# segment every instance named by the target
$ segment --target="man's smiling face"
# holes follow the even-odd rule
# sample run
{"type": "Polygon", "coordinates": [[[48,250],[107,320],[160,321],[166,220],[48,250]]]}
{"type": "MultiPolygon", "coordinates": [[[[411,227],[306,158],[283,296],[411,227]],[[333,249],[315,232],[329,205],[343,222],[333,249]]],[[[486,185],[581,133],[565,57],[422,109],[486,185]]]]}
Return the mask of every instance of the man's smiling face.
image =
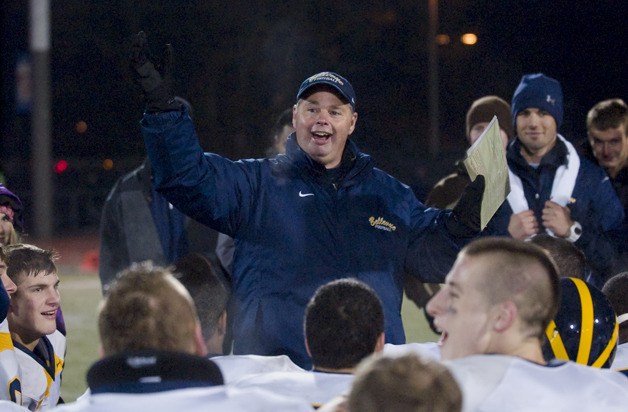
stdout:
{"type": "Polygon", "coordinates": [[[461,255],[457,260],[447,276],[445,285],[428,303],[427,307],[428,313],[434,317],[434,324],[442,333],[440,343],[442,359],[453,359],[475,354],[486,353],[490,351],[493,320],[493,307],[482,291],[482,280],[484,275],[482,265],[482,257],[472,257],[461,255]]]}
{"type": "Polygon", "coordinates": [[[342,156],[348,137],[354,130],[357,119],[357,113],[353,112],[349,103],[342,101],[329,87],[321,86],[312,93],[299,100],[293,109],[293,125],[295,129],[298,144],[311,158],[327,168],[335,168],[340,164],[342,156]]]}

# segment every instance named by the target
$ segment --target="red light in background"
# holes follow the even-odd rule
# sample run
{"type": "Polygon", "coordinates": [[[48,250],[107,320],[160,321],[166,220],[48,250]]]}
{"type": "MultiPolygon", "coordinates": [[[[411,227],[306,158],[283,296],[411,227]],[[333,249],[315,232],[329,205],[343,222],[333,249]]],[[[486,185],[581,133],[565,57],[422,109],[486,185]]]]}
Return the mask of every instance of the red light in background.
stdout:
{"type": "Polygon", "coordinates": [[[63,159],[61,159],[55,163],[54,168],[53,168],[55,173],[60,174],[66,171],[67,170],[69,165],[67,161],[63,159]]]}

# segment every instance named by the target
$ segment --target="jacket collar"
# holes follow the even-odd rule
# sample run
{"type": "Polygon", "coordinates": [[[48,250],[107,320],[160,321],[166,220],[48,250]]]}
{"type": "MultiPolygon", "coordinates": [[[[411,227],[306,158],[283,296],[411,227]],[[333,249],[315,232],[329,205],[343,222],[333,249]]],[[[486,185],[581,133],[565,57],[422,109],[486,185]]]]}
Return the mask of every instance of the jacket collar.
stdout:
{"type": "Polygon", "coordinates": [[[182,353],[144,350],[142,351],[132,351],[116,354],[97,361],[89,370],[87,376],[88,385],[92,393],[150,393],[183,388],[215,386],[225,384],[219,368],[215,363],[203,357],[182,353]]]}
{"type": "Polygon", "coordinates": [[[289,162],[291,168],[296,174],[307,175],[321,183],[332,183],[331,176],[337,175],[341,177],[337,180],[341,186],[345,186],[350,185],[359,180],[369,171],[373,168],[372,160],[370,156],[362,152],[351,139],[347,139],[338,173],[328,173],[327,169],[321,164],[315,161],[306,153],[301,149],[297,142],[295,133],[293,133],[287,138],[285,159],[289,162]]]}
{"type": "MultiPolygon", "coordinates": [[[[564,143],[557,137],[555,146],[547,153],[545,155],[541,160],[540,166],[550,165],[557,169],[560,165],[567,164],[567,158],[568,150],[564,143]]],[[[526,170],[530,167],[521,153],[521,144],[518,139],[514,139],[508,147],[507,150],[507,156],[508,164],[515,169],[526,170]]]]}

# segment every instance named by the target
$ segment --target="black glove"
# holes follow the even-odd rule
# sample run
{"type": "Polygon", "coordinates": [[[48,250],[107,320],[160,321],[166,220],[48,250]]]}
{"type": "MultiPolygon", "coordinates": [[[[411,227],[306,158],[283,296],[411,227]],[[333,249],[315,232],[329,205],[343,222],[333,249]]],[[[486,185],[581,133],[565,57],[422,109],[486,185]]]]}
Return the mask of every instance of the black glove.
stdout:
{"type": "Polygon", "coordinates": [[[146,110],[149,112],[160,112],[165,111],[180,110],[181,104],[176,100],[171,90],[171,79],[170,72],[172,64],[172,48],[170,44],[165,44],[164,57],[160,63],[155,62],[149,50],[146,35],[142,30],[133,39],[129,60],[134,79],[140,86],[143,90],[146,103],[146,110]]]}
{"type": "Polygon", "coordinates": [[[478,175],[475,180],[466,187],[461,197],[451,213],[447,218],[445,222],[446,229],[454,236],[460,238],[470,238],[478,235],[480,231],[481,219],[481,206],[485,184],[485,180],[483,175],[478,175]]]}

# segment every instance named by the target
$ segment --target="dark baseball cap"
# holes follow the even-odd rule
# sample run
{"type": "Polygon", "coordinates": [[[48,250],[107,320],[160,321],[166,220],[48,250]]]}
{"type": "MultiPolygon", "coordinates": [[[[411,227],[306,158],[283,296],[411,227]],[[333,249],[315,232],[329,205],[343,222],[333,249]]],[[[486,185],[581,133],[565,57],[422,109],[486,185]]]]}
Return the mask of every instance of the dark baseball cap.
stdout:
{"type": "Polygon", "coordinates": [[[297,100],[303,98],[312,87],[321,85],[325,85],[329,86],[339,93],[352,107],[354,112],[356,109],[356,99],[354,90],[351,84],[343,77],[333,72],[326,71],[314,75],[303,81],[297,94],[297,100]]]}

